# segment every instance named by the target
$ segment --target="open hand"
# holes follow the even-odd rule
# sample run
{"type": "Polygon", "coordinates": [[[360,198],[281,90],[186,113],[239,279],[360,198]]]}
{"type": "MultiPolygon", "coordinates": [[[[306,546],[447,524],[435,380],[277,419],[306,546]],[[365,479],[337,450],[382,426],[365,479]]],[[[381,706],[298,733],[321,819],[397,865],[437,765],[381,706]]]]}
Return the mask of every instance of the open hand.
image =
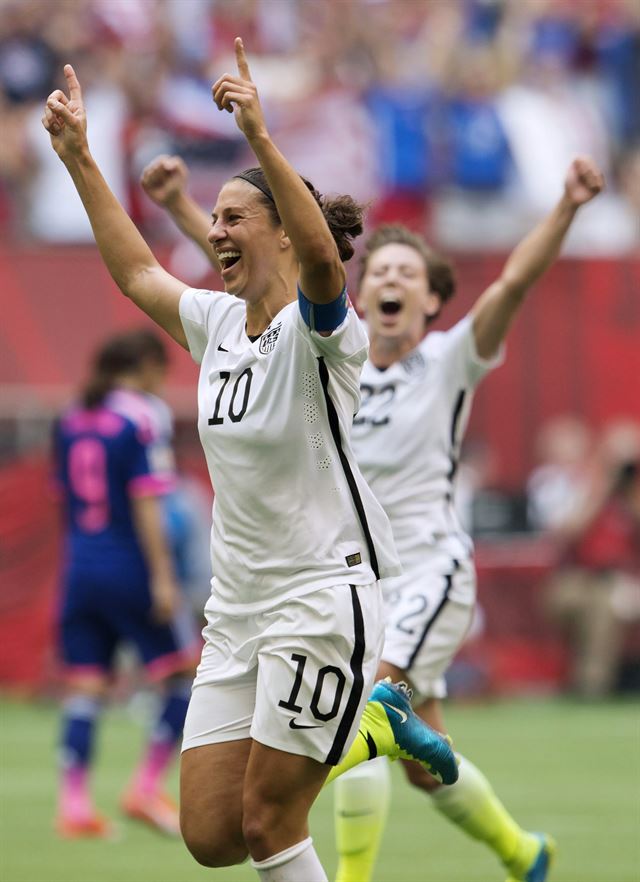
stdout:
{"type": "Polygon", "coordinates": [[[42,123],[50,135],[53,148],[63,161],[74,156],[79,155],[88,147],[86,132],[87,126],[86,115],[82,97],[81,87],[72,66],[68,63],[64,68],[64,74],[67,82],[69,97],[62,91],[58,89],[53,91],[47,99],[42,123]]]}
{"type": "Polygon", "coordinates": [[[570,164],[565,180],[565,194],[574,206],[579,206],[589,201],[599,194],[604,188],[604,178],[595,162],[590,157],[578,157],[570,164]]]}
{"type": "Polygon", "coordinates": [[[234,43],[238,76],[233,76],[226,73],[221,76],[212,87],[214,101],[219,109],[234,112],[237,125],[249,141],[268,134],[256,87],[252,80],[243,45],[242,39],[238,37],[234,43]]]}
{"type": "Polygon", "coordinates": [[[140,183],[147,195],[158,205],[166,206],[183,194],[186,188],[188,173],[187,167],[181,158],[176,156],[161,155],[146,166],[141,175],[140,183]]]}

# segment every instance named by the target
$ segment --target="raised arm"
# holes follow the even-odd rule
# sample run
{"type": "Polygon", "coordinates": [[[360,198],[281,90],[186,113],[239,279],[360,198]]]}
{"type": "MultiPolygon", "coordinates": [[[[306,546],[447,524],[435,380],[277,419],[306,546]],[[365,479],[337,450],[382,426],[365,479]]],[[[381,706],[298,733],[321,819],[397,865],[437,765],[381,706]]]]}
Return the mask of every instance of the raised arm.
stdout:
{"type": "Polygon", "coordinates": [[[161,155],[144,168],[140,181],[141,185],[149,197],[168,212],[180,230],[200,248],[215,269],[219,270],[214,250],[208,239],[208,234],[211,227],[211,218],[189,194],[187,190],[188,168],[179,156],[161,155]]]}
{"type": "Polygon", "coordinates": [[[71,65],[65,65],[64,71],[69,93],[68,97],[60,90],[55,90],[47,100],[42,121],[50,136],[53,148],[65,165],[79,194],[91,223],[95,239],[104,262],[120,290],[183,346],[188,347],[179,314],[179,301],[182,293],[187,286],[166,272],[158,263],[137,229],[107,185],[89,150],[86,131],[87,126],[86,115],[79,83],[71,65]]]}
{"type": "Polygon", "coordinates": [[[474,334],[478,353],[482,358],[489,358],[494,355],[503,341],[514,317],[529,289],[553,263],[558,257],[562,244],[580,206],[590,201],[603,189],[604,183],[602,175],[592,159],[581,157],[573,161],[567,173],[563,195],[552,212],[533,229],[516,247],[509,257],[500,276],[480,297],[472,309],[474,334]]]}
{"type": "Polygon", "coordinates": [[[235,38],[235,49],[239,76],[222,75],[212,88],[215,103],[220,110],[233,111],[238,125],[255,154],[266,177],[285,231],[293,247],[300,266],[300,286],[306,298],[314,304],[328,303],[338,298],[345,284],[346,274],[336,245],[320,208],[300,177],[273,143],[267,130],[255,85],[252,81],[241,38],[235,38]]]}

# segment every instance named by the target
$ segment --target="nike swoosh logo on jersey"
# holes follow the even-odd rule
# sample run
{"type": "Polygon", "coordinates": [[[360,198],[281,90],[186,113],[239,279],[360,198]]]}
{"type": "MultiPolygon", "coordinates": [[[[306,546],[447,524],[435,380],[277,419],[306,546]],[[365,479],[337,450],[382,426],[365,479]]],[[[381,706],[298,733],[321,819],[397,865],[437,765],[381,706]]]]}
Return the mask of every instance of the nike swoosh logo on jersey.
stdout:
{"type": "Polygon", "coordinates": [[[228,350],[220,345],[219,343],[218,347],[218,351],[224,352],[228,352],[228,350]]]}
{"type": "Polygon", "coordinates": [[[405,723],[407,721],[408,717],[407,713],[396,707],[387,703],[383,701],[381,703],[387,707],[394,711],[399,715],[401,719],[401,723],[405,723]]]}
{"type": "Polygon", "coordinates": [[[305,725],[296,723],[295,719],[289,719],[289,727],[294,730],[299,729],[312,729],[319,728],[322,726],[316,725],[305,725]]]}

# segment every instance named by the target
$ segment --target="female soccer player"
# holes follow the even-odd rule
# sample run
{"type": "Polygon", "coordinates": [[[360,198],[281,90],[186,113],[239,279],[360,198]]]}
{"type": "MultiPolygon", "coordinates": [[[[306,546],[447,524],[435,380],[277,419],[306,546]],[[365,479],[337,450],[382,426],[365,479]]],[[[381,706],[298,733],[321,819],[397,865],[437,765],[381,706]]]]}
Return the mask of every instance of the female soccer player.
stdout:
{"type": "Polygon", "coordinates": [[[199,652],[199,642],[188,612],[183,608],[175,579],[168,539],[162,524],[161,497],[172,488],[173,477],[148,398],[162,381],[168,360],[162,341],[145,330],[121,335],[107,342],[96,355],[92,374],[79,403],[66,412],[55,427],[55,471],[65,507],[66,532],[63,595],[60,610],[61,651],[66,670],[68,696],[64,705],[61,744],[62,765],[57,830],[63,837],[108,836],[112,828],[93,806],[88,786],[96,724],[102,707],[118,645],[126,641],[136,645],[150,679],[162,686],[163,700],[147,750],[121,805],[125,813],[172,835],[179,832],[177,810],[162,790],[162,781],[182,734],[193,672],[199,652]]]}
{"type": "MultiPolygon", "coordinates": [[[[480,297],[470,314],[447,333],[425,333],[426,328],[456,291],[452,268],[418,236],[399,226],[382,227],[367,241],[361,281],[361,303],[366,315],[372,349],[361,377],[362,404],[353,424],[352,443],[360,468],[391,521],[405,574],[383,584],[387,609],[387,626],[380,675],[409,680],[416,693],[416,712],[441,732],[445,730],[441,702],[446,694],[444,675],[470,625],[476,595],[471,540],[463,531],[452,508],[453,484],[462,438],[468,420],[473,392],[480,379],[501,360],[500,348],[512,320],[531,286],[554,261],[578,209],[602,190],[603,177],[590,159],[575,159],[568,172],[563,195],[554,211],[515,249],[498,280],[480,297]]],[[[480,771],[462,757],[458,783],[446,789],[414,763],[405,764],[410,782],[432,795],[436,807],[471,836],[487,843],[505,863],[511,881],[544,882],[555,846],[549,836],[526,833],[511,818],[480,771]]],[[[336,882],[368,882],[371,876],[388,803],[388,773],[385,764],[367,763],[336,783],[338,845],[341,857],[336,882]]],[[[143,172],[142,185],[153,200],[167,208],[183,231],[198,243],[202,238],[207,219],[186,192],[186,169],[179,157],[159,157],[143,172]]]]}
{"type": "Polygon", "coordinates": [[[43,122],[84,203],[105,263],[121,289],[200,362],[199,429],[216,493],[212,533],[213,592],[206,609],[205,645],[186,721],[181,774],[181,827],[188,848],[205,866],[224,866],[245,860],[247,851],[264,882],[321,882],[326,879],[308,835],[307,814],[329,771],[344,757],[342,768],[380,752],[423,759],[446,783],[457,779],[456,761],[447,742],[418,721],[403,690],[379,683],[367,703],[382,643],[379,577],[396,574],[399,569],[387,518],[359,474],[348,445],[350,423],[359,403],[358,380],[368,340],[347,299],[343,261],[353,254],[350,240],[361,231],[361,209],[348,197],[325,201],[288,165],[269,137],[240,39],[235,44],[238,76],[225,74],[212,87],[217,108],[231,111],[261,165],[230,180],[218,194],[209,233],[227,293],[193,291],[163,270],[105,184],[89,152],[80,87],[71,66],[65,68],[70,97],[57,90],[48,99],[43,122]]]}
{"type": "MultiPolygon", "coordinates": [[[[415,711],[439,731],[445,730],[441,702],[446,694],[444,675],[470,627],[475,599],[475,578],[471,541],[458,522],[453,505],[453,486],[459,454],[475,388],[484,375],[502,360],[501,348],[512,321],[531,287],[555,260],[579,208],[597,195],[603,187],[603,177],[591,159],[577,158],[570,166],[558,206],[514,249],[498,279],[481,295],[468,315],[448,332],[424,332],[456,290],[451,266],[428,248],[421,238],[400,226],[381,227],[367,241],[361,276],[360,301],[367,320],[371,347],[361,378],[362,406],[353,424],[352,443],[361,470],[390,519],[404,574],[384,583],[387,619],[380,675],[406,680],[413,686],[415,711]]],[[[431,795],[437,808],[472,837],[485,842],[502,860],[511,881],[545,882],[555,845],[549,836],[524,832],[509,815],[480,771],[462,756],[458,783],[446,789],[414,763],[404,764],[410,782],[431,795]]],[[[341,853],[337,882],[369,882],[386,804],[384,766],[372,764],[360,768],[336,783],[338,847],[341,853]]]]}

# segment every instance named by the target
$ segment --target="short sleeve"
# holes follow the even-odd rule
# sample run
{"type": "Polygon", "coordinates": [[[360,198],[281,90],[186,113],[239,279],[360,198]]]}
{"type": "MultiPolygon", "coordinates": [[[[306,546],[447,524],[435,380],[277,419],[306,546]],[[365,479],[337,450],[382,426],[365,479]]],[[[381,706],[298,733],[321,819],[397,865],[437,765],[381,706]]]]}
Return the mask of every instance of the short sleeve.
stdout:
{"type": "Polygon", "coordinates": [[[231,296],[221,292],[217,292],[200,289],[187,288],[183,293],[180,299],[179,308],[180,316],[187,340],[190,352],[195,362],[199,364],[202,362],[207,345],[215,329],[223,308],[223,304],[231,296]]]}
{"type": "MultiPolygon", "coordinates": [[[[450,379],[466,386],[475,387],[487,373],[503,363],[505,355],[505,347],[501,346],[495,355],[489,359],[482,358],[477,351],[473,326],[473,316],[469,313],[449,331],[437,335],[439,339],[438,346],[439,351],[438,356],[450,379]]],[[[436,334],[426,336],[425,343],[429,342],[436,334]]]]}
{"type": "Polygon", "coordinates": [[[364,325],[351,305],[343,322],[328,336],[324,336],[317,332],[310,330],[304,321],[298,309],[295,310],[295,320],[298,331],[309,339],[311,347],[316,354],[324,356],[328,362],[337,362],[348,361],[361,365],[366,361],[369,346],[367,333],[364,325]]]}

